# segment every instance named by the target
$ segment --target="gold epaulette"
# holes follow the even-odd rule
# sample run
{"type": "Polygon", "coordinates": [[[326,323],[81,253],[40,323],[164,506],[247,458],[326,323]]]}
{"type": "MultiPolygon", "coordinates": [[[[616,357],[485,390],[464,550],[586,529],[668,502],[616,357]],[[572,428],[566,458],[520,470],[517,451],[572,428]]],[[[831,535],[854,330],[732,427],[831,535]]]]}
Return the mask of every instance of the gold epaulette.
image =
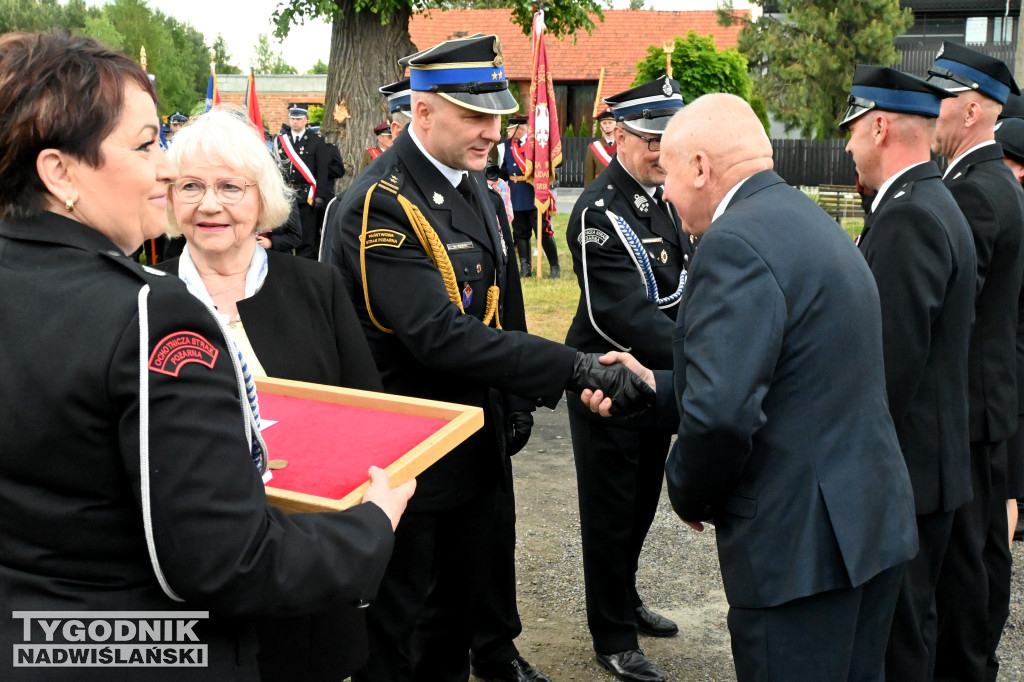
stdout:
{"type": "MultiPolygon", "coordinates": [[[[378,188],[394,196],[405,213],[414,232],[424,251],[438,269],[451,302],[458,306],[460,312],[465,313],[453,267],[444,245],[419,208],[400,193],[396,178],[392,174],[390,178],[380,180],[368,189],[364,202],[362,226],[360,237],[360,264],[366,309],[373,325],[385,333],[393,333],[393,330],[386,328],[378,322],[372,312],[366,275],[365,254],[367,246],[367,234],[368,216],[372,194],[378,188]]],[[[501,328],[498,312],[500,288],[493,284],[487,291],[487,302],[483,321],[487,326],[494,319],[496,328],[501,328]]]]}

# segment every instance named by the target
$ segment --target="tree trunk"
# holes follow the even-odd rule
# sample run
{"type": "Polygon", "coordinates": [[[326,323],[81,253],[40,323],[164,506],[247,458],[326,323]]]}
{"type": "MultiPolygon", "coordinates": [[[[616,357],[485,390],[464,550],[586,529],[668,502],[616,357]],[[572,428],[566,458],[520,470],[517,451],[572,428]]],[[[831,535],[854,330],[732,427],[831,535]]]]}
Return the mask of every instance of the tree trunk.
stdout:
{"type": "Polygon", "coordinates": [[[336,184],[339,190],[347,188],[352,180],[363,151],[376,143],[372,129],[388,117],[385,99],[378,91],[378,87],[397,81],[403,77],[404,69],[397,60],[416,51],[409,34],[410,9],[406,7],[392,13],[387,24],[381,24],[381,16],[368,10],[355,12],[353,0],[337,0],[339,12],[333,20],[329,67],[321,132],[325,138],[337,144],[345,163],[346,175],[336,184]],[[345,109],[350,117],[339,123],[334,116],[345,109]]]}

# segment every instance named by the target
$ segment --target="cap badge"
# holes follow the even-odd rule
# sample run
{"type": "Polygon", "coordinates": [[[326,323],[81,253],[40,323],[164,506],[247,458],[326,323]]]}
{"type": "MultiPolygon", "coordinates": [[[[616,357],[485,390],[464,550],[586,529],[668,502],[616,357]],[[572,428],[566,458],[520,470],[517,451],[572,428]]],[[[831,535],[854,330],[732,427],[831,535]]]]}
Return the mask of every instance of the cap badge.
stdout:
{"type": "Polygon", "coordinates": [[[662,91],[666,97],[672,96],[672,89],[671,85],[667,79],[663,82],[662,91]]]}
{"type": "Polygon", "coordinates": [[[639,211],[643,213],[647,213],[649,209],[649,202],[647,198],[642,196],[636,193],[634,196],[633,202],[635,206],[639,211]]]}
{"type": "Polygon", "coordinates": [[[435,192],[432,197],[434,203],[439,206],[444,203],[444,199],[443,195],[438,192],[435,192]]]}

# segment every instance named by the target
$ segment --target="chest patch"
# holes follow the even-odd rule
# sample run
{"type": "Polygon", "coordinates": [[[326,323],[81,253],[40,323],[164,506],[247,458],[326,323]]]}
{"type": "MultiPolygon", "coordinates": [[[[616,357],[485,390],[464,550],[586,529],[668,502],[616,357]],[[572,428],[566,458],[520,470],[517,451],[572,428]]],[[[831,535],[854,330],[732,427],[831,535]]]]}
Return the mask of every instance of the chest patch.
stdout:
{"type": "Polygon", "coordinates": [[[153,371],[171,376],[177,377],[183,366],[190,363],[198,363],[212,369],[215,363],[219,353],[218,349],[201,335],[193,332],[182,331],[170,334],[157,343],[149,359],[149,368],[153,371]]]}
{"type": "Polygon", "coordinates": [[[376,247],[383,246],[394,248],[400,248],[406,238],[406,235],[396,231],[383,229],[368,231],[365,238],[365,249],[376,247]]]}
{"type": "Polygon", "coordinates": [[[596,228],[586,228],[577,238],[577,240],[582,246],[591,243],[597,243],[598,245],[602,245],[609,239],[609,235],[596,228]]]}

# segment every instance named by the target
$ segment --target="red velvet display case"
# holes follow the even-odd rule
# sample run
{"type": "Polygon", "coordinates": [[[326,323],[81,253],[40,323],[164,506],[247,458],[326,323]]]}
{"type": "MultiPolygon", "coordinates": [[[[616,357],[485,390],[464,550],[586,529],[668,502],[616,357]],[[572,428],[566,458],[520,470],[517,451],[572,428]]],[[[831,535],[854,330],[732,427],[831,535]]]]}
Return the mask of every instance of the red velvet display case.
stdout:
{"type": "Polygon", "coordinates": [[[287,460],[287,467],[273,471],[266,488],[268,501],[287,512],[339,511],[359,503],[369,483],[367,471],[371,464],[387,470],[393,487],[412,479],[483,426],[484,420],[482,408],[287,380],[266,378],[256,380],[262,422],[274,422],[261,431],[271,460],[287,460]]]}

